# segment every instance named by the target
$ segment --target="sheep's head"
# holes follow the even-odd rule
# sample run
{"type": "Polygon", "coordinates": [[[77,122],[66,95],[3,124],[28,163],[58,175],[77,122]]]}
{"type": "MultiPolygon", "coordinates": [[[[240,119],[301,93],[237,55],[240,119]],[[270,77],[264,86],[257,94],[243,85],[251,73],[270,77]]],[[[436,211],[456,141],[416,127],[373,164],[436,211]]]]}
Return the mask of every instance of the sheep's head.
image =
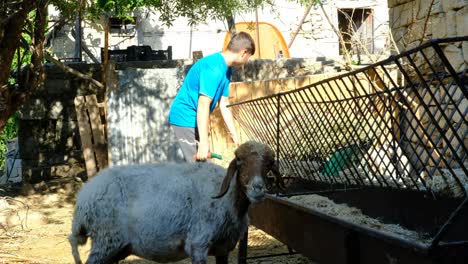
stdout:
{"type": "Polygon", "coordinates": [[[223,181],[220,192],[215,198],[219,198],[223,196],[227,193],[232,178],[237,174],[237,182],[240,186],[241,190],[245,193],[250,202],[258,202],[264,199],[267,189],[267,173],[271,170],[274,174],[278,175],[276,168],[274,157],[274,153],[268,145],[253,141],[248,141],[237,148],[235,152],[235,159],[232,160],[229,165],[226,176],[223,181]]]}

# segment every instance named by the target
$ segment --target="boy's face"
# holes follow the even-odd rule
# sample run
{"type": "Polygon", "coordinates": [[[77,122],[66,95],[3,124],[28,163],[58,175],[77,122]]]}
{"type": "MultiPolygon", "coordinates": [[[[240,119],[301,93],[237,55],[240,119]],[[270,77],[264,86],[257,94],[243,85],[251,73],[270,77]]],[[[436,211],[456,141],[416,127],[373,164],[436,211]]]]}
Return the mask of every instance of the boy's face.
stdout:
{"type": "Polygon", "coordinates": [[[237,58],[233,64],[235,66],[242,66],[248,61],[252,54],[251,54],[246,50],[248,49],[242,49],[238,54],[237,58]]]}

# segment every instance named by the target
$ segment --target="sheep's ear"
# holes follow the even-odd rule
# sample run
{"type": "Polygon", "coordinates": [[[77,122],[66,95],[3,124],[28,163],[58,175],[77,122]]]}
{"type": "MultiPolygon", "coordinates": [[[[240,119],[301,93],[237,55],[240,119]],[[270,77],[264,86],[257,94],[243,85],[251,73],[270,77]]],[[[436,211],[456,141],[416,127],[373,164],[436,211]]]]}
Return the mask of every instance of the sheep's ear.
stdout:
{"type": "Polygon", "coordinates": [[[211,198],[216,199],[223,197],[226,194],[228,190],[232,179],[236,173],[237,169],[237,163],[236,159],[233,159],[230,163],[227,170],[227,173],[223,180],[221,188],[219,194],[211,198]]]}

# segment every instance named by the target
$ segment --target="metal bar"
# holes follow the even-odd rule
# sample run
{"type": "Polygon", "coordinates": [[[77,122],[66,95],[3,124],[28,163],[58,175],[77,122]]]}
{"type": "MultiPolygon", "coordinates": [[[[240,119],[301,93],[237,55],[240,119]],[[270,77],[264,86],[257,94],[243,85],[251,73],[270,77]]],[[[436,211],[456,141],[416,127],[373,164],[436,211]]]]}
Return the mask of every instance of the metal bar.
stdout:
{"type": "MultiPolygon", "coordinates": [[[[340,118],[342,122],[339,123],[342,123],[345,131],[345,133],[341,133],[344,139],[345,137],[346,139],[346,135],[350,128],[346,126],[347,122],[352,123],[350,120],[349,115],[344,115],[344,117],[345,118],[340,118]]],[[[345,98],[342,102],[337,105],[340,106],[342,112],[345,113],[346,111],[345,107],[343,106],[347,103],[349,106],[349,100],[353,100],[351,99],[347,99],[345,98]]],[[[340,149],[346,148],[347,146],[346,145],[349,145],[354,143],[349,141],[353,140],[348,138],[346,141],[348,141],[345,146],[343,143],[343,139],[339,141],[340,149]]],[[[358,177],[358,173],[356,170],[356,176],[353,176],[355,182],[357,178],[358,183],[361,179],[358,177]]],[[[338,96],[334,90],[335,89],[330,89],[330,90],[337,99],[339,97],[338,96]]],[[[352,182],[351,181],[346,174],[347,173],[343,173],[348,182],[352,182]]],[[[332,81],[338,86],[336,87],[340,87],[340,85],[336,82],[337,80],[332,81]]],[[[344,85],[345,84],[343,80],[341,79],[344,85]]],[[[336,115],[340,117],[343,115],[336,115]]],[[[362,179],[361,181],[361,185],[363,183],[362,179]]],[[[332,88],[330,85],[329,83],[329,87],[332,88]]],[[[336,110],[339,111],[339,109],[336,110]]]]}
{"type": "MultiPolygon", "coordinates": [[[[453,95],[450,95],[449,91],[443,82],[443,79],[441,79],[439,73],[438,75],[434,67],[430,62],[430,61],[427,56],[424,52],[424,50],[421,50],[421,54],[428,65],[431,69],[435,76],[446,92],[449,95],[447,99],[451,101],[452,104],[457,105],[459,104],[453,100],[453,95]]],[[[460,109],[457,107],[455,108],[461,116],[465,116],[467,114],[465,113],[461,113],[460,109]]],[[[461,87],[459,83],[459,86],[462,91],[466,91],[468,89],[463,89],[462,86],[461,87]]],[[[468,95],[466,94],[464,94],[465,98],[468,97],[468,95]]],[[[468,84],[463,84],[464,86],[468,85],[468,84]]],[[[456,91],[455,89],[453,93],[457,92],[456,91]]],[[[465,69],[465,73],[466,75],[466,71],[465,69]]]]}
{"type": "Polygon", "coordinates": [[[280,109],[281,111],[280,104],[280,97],[278,94],[277,98],[277,102],[276,121],[277,128],[276,126],[276,145],[278,162],[279,162],[280,148],[280,109]]]}
{"type": "Polygon", "coordinates": [[[320,194],[324,194],[338,192],[343,192],[345,191],[350,192],[348,191],[362,190],[362,188],[346,188],[344,189],[335,189],[316,191],[308,191],[289,193],[285,194],[279,193],[280,194],[275,194],[276,197],[290,197],[298,195],[320,194]]]}
{"type": "MultiPolygon", "coordinates": [[[[301,119],[299,124],[297,127],[297,132],[305,136],[303,138],[307,143],[307,145],[310,145],[310,140],[307,136],[306,138],[307,133],[305,130],[307,126],[305,124],[306,120],[304,119],[305,115],[303,115],[299,114],[299,111],[297,107],[297,103],[291,103],[290,106],[291,112],[293,113],[294,121],[292,122],[298,122],[297,119],[301,119]]],[[[311,172],[319,169],[317,168],[309,166],[309,162],[305,162],[306,166],[303,166],[308,168],[310,173],[311,172]]],[[[296,137],[295,144],[296,146],[300,146],[301,144],[300,140],[296,137]]],[[[295,94],[289,94],[284,96],[286,100],[287,99],[293,95],[295,94]]],[[[301,151],[302,152],[298,154],[304,156],[308,154],[301,151]]],[[[318,174],[319,175],[318,179],[322,181],[325,180],[318,174]]]]}
{"type": "MultiPolygon", "coordinates": [[[[432,97],[436,97],[433,93],[430,88],[424,80],[424,78],[413,60],[408,56],[407,57],[411,64],[427,90],[432,97]]],[[[446,145],[450,148],[453,153],[456,153],[447,138],[444,131],[439,124],[435,119],[435,117],[430,115],[433,122],[434,120],[434,125],[444,140],[449,143],[446,145]]],[[[453,177],[463,192],[466,197],[466,191],[462,183],[458,177],[453,177]]],[[[445,120],[449,120],[444,111],[439,104],[435,104],[435,105],[445,120]]],[[[447,164],[445,159],[441,159],[441,161],[445,162],[447,167],[454,176],[455,174],[452,169],[450,165],[451,164],[447,164]]],[[[420,97],[419,93],[416,93],[417,98],[423,102],[425,101],[420,97]]],[[[429,114],[429,108],[423,103],[422,104],[425,109],[429,114]]],[[[404,72],[403,72],[406,78],[407,76],[410,83],[411,81],[408,75],[404,72]]],[[[444,56],[442,51],[441,51],[439,46],[439,51],[442,52],[439,56],[444,56]]],[[[402,66],[397,62],[396,62],[399,67],[402,66]]],[[[436,47],[438,47],[436,44],[434,47],[437,51],[436,47]]],[[[458,142],[463,142],[458,138],[460,141],[458,142]]],[[[437,144],[433,145],[437,147],[437,144]]],[[[452,76],[454,78],[456,77],[452,76]]]]}
{"type": "Polygon", "coordinates": [[[240,126],[246,134],[247,134],[248,138],[253,139],[255,135],[252,132],[253,129],[248,121],[251,119],[244,117],[246,116],[245,112],[244,114],[245,108],[242,108],[234,107],[236,108],[231,108],[233,116],[239,124],[240,126]]]}
{"type": "MultiPolygon", "coordinates": [[[[351,90],[346,83],[342,78],[341,81],[344,87],[351,93],[352,92],[352,88],[351,90]]],[[[365,175],[370,183],[373,184],[372,182],[373,182],[371,178],[365,170],[364,169],[365,175]]],[[[359,82],[360,87],[364,90],[364,88],[362,84],[359,80],[359,78],[355,77],[355,80],[358,84],[359,82]]],[[[369,123],[371,122],[367,119],[366,118],[364,122],[371,128],[373,126],[369,123]]],[[[369,100],[372,105],[376,110],[377,108],[373,100],[369,100]]],[[[358,106],[359,111],[362,116],[366,116],[366,115],[358,106]]],[[[354,87],[356,87],[354,81],[351,82],[354,87]]],[[[371,136],[366,139],[371,140],[372,140],[371,136]]],[[[382,187],[382,184],[379,179],[378,181],[382,187]]],[[[356,100],[361,98],[353,97],[356,100]]],[[[364,94],[363,96],[368,96],[368,94],[364,94]]],[[[368,97],[366,97],[362,97],[363,100],[364,99],[368,97]]],[[[356,172],[358,175],[357,169],[356,172]]],[[[365,73],[363,74],[367,76],[365,73]]],[[[358,135],[355,136],[359,137],[358,135]]],[[[371,131],[374,132],[376,131],[371,131]]]]}
{"type": "MultiPolygon", "coordinates": [[[[446,68],[450,73],[453,78],[454,78],[456,82],[459,87],[464,87],[466,86],[466,82],[462,82],[455,70],[450,63],[442,50],[438,44],[443,42],[437,42],[432,45],[432,46],[436,52],[446,68]]],[[[458,40],[454,39],[450,42],[463,41],[461,40],[466,41],[468,38],[468,36],[465,37],[458,40]]],[[[465,98],[468,97],[468,89],[462,89],[463,95],[464,93],[465,98]]]]}
{"type": "MultiPolygon", "coordinates": [[[[319,159],[320,166],[316,168],[318,174],[321,180],[321,181],[326,182],[325,178],[320,176],[321,175],[320,168],[325,165],[325,161],[324,154],[328,152],[326,148],[326,144],[323,143],[327,141],[324,131],[326,127],[324,122],[320,122],[319,118],[323,111],[320,105],[312,103],[306,103],[305,106],[308,111],[315,114],[310,115],[310,119],[315,127],[315,128],[308,126],[309,135],[314,142],[314,146],[320,158],[319,159]]],[[[306,91],[312,92],[310,88],[299,93],[300,97],[304,102],[311,101],[310,97],[307,95],[306,91]]]]}
{"type": "Polygon", "coordinates": [[[459,218],[463,210],[467,210],[466,209],[468,202],[468,197],[465,197],[465,198],[461,204],[453,211],[449,218],[442,226],[438,231],[436,235],[433,238],[430,245],[429,249],[432,250],[440,243],[442,239],[447,233],[450,229],[450,228],[455,222],[460,220],[459,218]]]}
{"type": "MultiPolygon", "coordinates": [[[[407,102],[405,94],[403,94],[402,89],[395,89],[395,91],[398,95],[401,98],[405,99],[400,102],[400,103],[404,105],[408,112],[412,114],[412,116],[415,116],[414,112],[410,109],[412,109],[411,105],[407,102]]],[[[393,86],[397,87],[398,85],[393,79],[387,69],[383,66],[381,66],[383,72],[391,82],[393,86]]],[[[421,146],[422,138],[416,131],[417,130],[412,127],[413,136],[416,136],[418,140],[417,146],[413,148],[412,146],[412,149],[416,152],[417,148],[420,144],[421,146]]],[[[429,190],[425,181],[421,176],[422,175],[417,175],[418,178],[423,184],[426,189],[429,190]]],[[[409,124],[411,124],[411,120],[409,119],[407,115],[403,115],[403,117],[402,118],[406,120],[409,124]]],[[[423,163],[420,157],[422,155],[415,155],[419,162],[423,163]]],[[[377,74],[378,77],[381,82],[385,81],[377,74]]],[[[428,158],[432,158],[432,156],[428,155],[428,158]]]]}
{"type": "MultiPolygon", "coordinates": [[[[386,95],[390,90],[386,85],[384,89],[382,92],[374,93],[377,98],[383,103],[384,103],[386,99],[386,95]]],[[[385,129],[392,130],[391,126],[385,122],[384,122],[377,120],[375,122],[379,126],[380,130],[385,129]],[[382,129],[382,123],[384,127],[382,129]]],[[[373,88],[376,92],[382,89],[376,88],[374,83],[370,78],[368,74],[368,72],[364,72],[364,75],[369,83],[373,88]]],[[[367,111],[369,111],[380,112],[379,109],[378,105],[374,102],[376,100],[369,100],[369,101],[372,106],[373,107],[367,111]]],[[[386,186],[390,186],[389,185],[384,176],[380,173],[375,172],[373,173],[378,175],[379,184],[381,179],[384,182],[386,186]]],[[[379,78],[382,84],[384,83],[377,71],[374,70],[376,69],[372,69],[379,78]]],[[[359,85],[363,88],[364,88],[362,83],[358,80],[359,85]]],[[[379,119],[383,117],[381,114],[378,115],[379,119]]],[[[372,127],[371,123],[368,127],[372,127]]],[[[375,135],[378,137],[381,135],[375,135]]],[[[380,155],[378,157],[382,158],[380,155]]],[[[375,130],[372,132],[376,132],[375,130]]],[[[380,139],[377,140],[380,141],[380,139]]]]}
{"type": "MultiPolygon", "coordinates": [[[[325,119],[327,120],[321,120],[329,125],[326,130],[326,134],[328,138],[332,140],[332,145],[333,149],[329,149],[329,153],[331,150],[335,151],[337,146],[343,147],[343,145],[339,142],[337,137],[332,134],[332,128],[333,124],[339,124],[339,120],[337,118],[338,114],[335,115],[330,103],[326,102],[332,98],[328,92],[330,90],[333,94],[334,98],[339,98],[333,90],[329,83],[326,83],[329,89],[327,89],[321,84],[322,89],[328,98],[326,99],[323,96],[321,92],[318,92],[319,101],[314,95],[314,99],[319,102],[323,102],[323,104],[328,113],[330,118],[325,119]]],[[[328,164],[330,164],[330,170],[333,171],[329,173],[338,172],[339,174],[340,169],[336,163],[332,162],[331,157],[332,159],[333,155],[329,157],[328,164]]],[[[332,179],[328,181],[336,182],[336,179],[333,178],[333,175],[327,175],[332,179]]],[[[349,178],[345,177],[347,182],[351,185],[352,183],[349,178]]]]}
{"type": "MultiPolygon", "coordinates": [[[[294,150],[292,144],[288,144],[288,137],[286,136],[281,136],[285,129],[281,125],[277,126],[279,127],[277,131],[278,137],[278,142],[279,146],[278,148],[279,150],[282,145],[284,153],[283,157],[285,157],[284,162],[288,164],[290,168],[290,169],[294,171],[295,175],[301,175],[301,171],[299,167],[295,164],[291,164],[291,156],[290,158],[291,153],[294,153],[294,150]]],[[[278,124],[285,123],[283,124],[288,124],[289,122],[290,121],[285,118],[283,113],[286,112],[280,107],[283,103],[286,109],[288,103],[285,99],[284,103],[280,100],[283,98],[279,96],[277,100],[278,100],[278,111],[277,109],[278,117],[278,124]]]]}
{"type": "MultiPolygon", "coordinates": [[[[314,133],[308,129],[309,130],[309,134],[311,137],[311,139],[315,141],[315,146],[321,155],[321,156],[326,152],[324,144],[320,144],[320,142],[325,142],[326,140],[323,131],[325,129],[324,123],[318,121],[317,119],[320,114],[321,110],[317,109],[316,104],[310,103],[306,103],[305,106],[310,113],[320,113],[313,115],[315,114],[310,115],[310,119],[312,120],[314,124],[318,124],[319,125],[315,128],[318,130],[318,133],[314,133]]],[[[306,91],[310,91],[310,89],[307,89],[302,91],[298,93],[302,101],[307,102],[311,102],[312,101],[308,95],[307,95],[306,91]]],[[[323,177],[319,177],[322,181],[326,181],[323,177]]],[[[322,159],[320,162],[323,163],[322,159]]],[[[320,172],[317,173],[320,175],[320,172]]],[[[318,167],[317,170],[319,169],[318,167]]]]}
{"type": "MultiPolygon", "coordinates": [[[[468,92],[466,79],[463,81],[459,78],[457,74],[442,51],[439,45],[434,45],[434,48],[439,57],[443,62],[445,66],[450,73],[450,75],[454,80],[457,84],[461,91],[463,92],[465,99],[468,97],[468,92]]],[[[439,82],[445,90],[449,95],[448,98],[452,103],[452,104],[456,106],[455,109],[460,115],[462,117],[466,116],[468,109],[465,110],[465,113],[462,113],[458,107],[460,103],[456,103],[453,99],[453,96],[450,96],[449,90],[444,86],[443,81],[440,80],[439,75],[435,74],[438,79],[439,77],[439,82]]],[[[448,141],[447,145],[451,145],[453,137],[457,138],[458,142],[464,142],[458,135],[458,134],[454,132],[458,130],[451,127],[453,132],[452,138],[448,141]]],[[[466,176],[468,173],[468,169],[464,165],[460,157],[459,163],[466,176]]],[[[422,50],[421,52],[424,58],[433,69],[432,65],[429,62],[429,60],[422,50]]],[[[464,153],[468,152],[467,148],[465,144],[460,144],[459,147],[463,148],[464,153]]],[[[455,112],[452,112],[450,119],[454,116],[455,112]]],[[[448,166],[452,173],[454,173],[450,166],[448,166]]],[[[463,125],[461,122],[459,126],[463,125]]],[[[456,88],[453,93],[455,94],[456,88]]],[[[449,165],[451,160],[448,161],[449,165]]],[[[433,68],[434,73],[436,71],[433,68]]],[[[451,151],[456,151],[455,149],[451,151]]],[[[466,75],[466,68],[465,73],[466,75]]]]}
{"type": "MultiPolygon", "coordinates": [[[[383,73],[386,74],[387,78],[392,82],[393,86],[398,86],[398,85],[393,79],[391,75],[388,71],[383,65],[382,67],[383,73]]],[[[407,105],[407,101],[405,100],[398,102],[395,96],[390,96],[397,105],[401,106],[401,103],[407,109],[412,107],[407,105]]],[[[384,81],[378,72],[374,69],[374,71],[376,75],[381,83],[384,83],[384,81]]],[[[400,118],[408,122],[409,123],[411,122],[408,117],[407,115],[400,115],[400,118]]],[[[401,91],[401,89],[396,89],[394,90],[399,96],[400,97],[404,97],[404,95],[401,91]]],[[[416,189],[420,190],[419,186],[416,184],[415,179],[414,181],[412,176],[408,177],[410,178],[413,184],[416,188],[416,189]]],[[[372,85],[374,85],[372,81],[368,78],[372,85]]],[[[393,128],[387,126],[387,128],[394,130],[393,129],[393,128]]],[[[412,132],[414,133],[415,130],[413,128],[412,132]]],[[[416,132],[416,136],[419,137],[419,136],[416,132]]],[[[408,171],[408,176],[411,172],[408,171]]],[[[400,163],[401,162],[401,158],[399,158],[400,163]]],[[[394,122],[398,122],[395,119],[394,122]]],[[[412,165],[414,167],[415,167],[413,163],[412,165]]],[[[424,184],[426,183],[423,180],[424,184]]],[[[397,128],[401,129],[400,127],[397,128]]]]}
{"type": "MultiPolygon", "coordinates": [[[[415,48],[410,49],[403,52],[397,55],[390,55],[387,59],[380,61],[368,66],[333,77],[325,79],[309,85],[293,90],[289,91],[285,91],[270,95],[245,101],[232,104],[229,106],[235,106],[241,104],[265,99],[266,98],[275,97],[278,95],[294,92],[304,89],[316,86],[323,83],[328,82],[332,80],[346,77],[360,72],[364,72],[370,69],[375,68],[379,66],[391,64],[399,59],[415,52],[437,44],[464,41],[468,41],[468,35],[463,37],[456,37],[441,39],[431,40],[415,48]]],[[[450,64],[444,55],[442,58],[446,65],[450,65],[450,64]]],[[[468,97],[468,91],[464,91],[465,97],[468,97]]],[[[452,74],[456,74],[452,68],[453,72],[449,69],[452,74]]],[[[460,81],[459,85],[462,83],[460,81]]]]}
{"type": "MultiPolygon", "coordinates": [[[[327,103],[328,102],[336,103],[339,108],[343,111],[354,107],[351,101],[358,105],[357,96],[350,98],[330,100],[332,98],[328,92],[329,91],[333,94],[334,98],[338,98],[337,94],[332,90],[326,90],[324,84],[331,85],[327,82],[314,87],[322,89],[328,98],[326,100],[319,91],[318,95],[321,103],[328,112],[332,113],[331,116],[333,123],[331,123],[326,120],[320,124],[339,125],[343,122],[346,123],[353,122],[353,119],[345,116],[344,118],[336,118],[338,108],[330,108],[327,103]]],[[[393,168],[386,168],[386,173],[391,180],[393,185],[399,188],[402,186],[414,186],[412,187],[418,189],[420,188],[416,181],[413,177],[403,177],[400,170],[393,168]],[[396,174],[398,178],[403,182],[401,183],[397,182],[395,178],[391,175],[396,174]],[[412,185],[408,185],[410,181],[412,185]]],[[[408,75],[400,64],[399,68],[404,75],[409,84],[409,86],[412,90],[417,98],[424,102],[421,98],[422,98],[415,86],[414,82],[410,81],[408,75]]],[[[416,152],[418,151],[418,145],[421,152],[424,151],[421,144],[421,139],[415,129],[411,127],[414,131],[413,136],[419,138],[419,142],[417,142],[415,147],[410,143],[408,147],[416,152]]],[[[433,156],[433,152],[426,155],[425,160],[421,160],[418,155],[411,154],[411,157],[417,159],[424,164],[429,160],[433,160],[434,164],[438,164],[439,160],[435,160],[433,156]]],[[[361,178],[357,177],[358,173],[351,175],[352,179],[349,177],[347,172],[343,174],[344,179],[349,183],[357,181],[362,183],[361,178]]],[[[279,120],[277,126],[277,146],[281,139],[280,125],[281,127],[281,114],[277,112],[278,115],[277,120],[279,120]]],[[[435,141],[432,139],[435,132],[434,130],[430,130],[427,139],[433,146],[438,144],[439,140],[435,141]]],[[[350,133],[356,135],[356,132],[348,127],[345,127],[345,131],[343,135],[349,142],[353,138],[347,138],[350,133]]],[[[455,132],[449,139],[443,136],[442,135],[444,142],[450,142],[454,138],[461,142],[460,138],[455,132]]],[[[448,143],[446,147],[442,150],[445,152],[449,149],[454,153],[459,149],[465,146],[461,146],[456,149],[454,148],[448,143]]],[[[287,93],[281,93],[276,96],[281,102],[281,97],[287,98],[289,95],[298,94],[296,93],[289,92],[287,93]]],[[[450,119],[444,113],[448,106],[442,107],[438,106],[438,109],[445,119],[450,119]]],[[[291,140],[289,143],[297,144],[299,139],[300,138],[295,138],[295,134],[288,134],[291,140]]],[[[291,112],[295,115],[297,115],[295,106],[286,105],[286,110],[291,112]]],[[[338,79],[344,84],[346,88],[350,91],[343,78],[333,78],[329,80],[332,81],[336,84],[338,79]]],[[[393,126],[386,125],[389,132],[393,134],[393,138],[397,138],[396,132],[393,128],[393,126]]],[[[418,181],[428,189],[424,179],[420,176],[422,175],[417,173],[418,181]]],[[[335,141],[330,142],[336,146],[344,147],[342,141],[335,141]]],[[[426,82],[421,74],[419,73],[419,78],[423,81],[419,82],[424,86],[427,86],[426,82]]],[[[448,166],[448,162],[446,160],[448,170],[455,176],[455,180],[458,179],[450,166],[448,166]]],[[[390,75],[383,66],[382,67],[392,83],[396,86],[390,75]]],[[[395,157],[399,163],[403,163],[401,155],[395,155],[395,157]]],[[[363,88],[362,84],[360,83],[359,78],[353,75],[349,75],[349,77],[354,77],[357,82],[363,88]]],[[[410,173],[409,168],[407,167],[403,167],[403,173],[410,173]]],[[[410,55],[405,58],[407,58],[413,66],[415,65],[410,55]]],[[[394,152],[399,151],[394,144],[390,144],[394,152]]],[[[294,165],[287,162],[289,167],[293,170],[297,170],[294,165]]],[[[324,131],[328,138],[333,138],[333,135],[326,131],[324,131]]],[[[437,131],[445,130],[448,126],[438,127],[437,131]]],[[[305,150],[300,149],[297,151],[299,155],[303,155],[305,150]]],[[[334,171],[340,171],[333,163],[331,166],[334,171]]],[[[400,89],[391,89],[396,91],[401,96],[405,97],[400,91],[400,89]]],[[[422,103],[423,108],[425,109],[427,113],[430,113],[429,109],[422,103]]],[[[391,114],[390,117],[394,123],[398,121],[391,114]]],[[[406,115],[402,115],[404,119],[407,119],[408,123],[413,122],[407,118],[406,115]]],[[[429,173],[432,174],[437,167],[433,167],[429,173]]],[[[392,103],[385,103],[386,107],[391,107],[392,103]]],[[[386,181],[385,177],[380,176],[375,179],[382,179],[386,181]]],[[[305,89],[299,89],[298,92],[302,97],[301,91],[305,91],[305,89]]],[[[430,93],[430,100],[433,100],[434,94],[430,93]]],[[[355,165],[350,167],[356,172],[357,172],[355,165]]],[[[312,95],[317,102],[316,94],[312,93],[312,95]]],[[[277,147],[279,151],[282,145],[289,145],[287,144],[282,144],[277,147]]],[[[370,94],[365,94],[360,98],[365,98],[370,94]]],[[[278,103],[278,109],[281,109],[281,103],[278,103]]],[[[366,72],[362,72],[366,77],[369,80],[366,72]]],[[[432,123],[434,123],[434,117],[431,115],[432,123]]],[[[420,130],[425,128],[419,124],[419,125],[420,130]]],[[[414,112],[410,111],[413,117],[415,116],[414,112]]],[[[454,131],[453,126],[449,126],[453,132],[454,131]]],[[[371,79],[369,84],[374,85],[371,79]]],[[[329,179],[329,181],[334,182],[334,179],[329,179]]],[[[283,122],[289,122],[286,118],[283,122]]],[[[386,158],[380,155],[380,159],[386,158]]],[[[308,167],[309,163],[305,163],[306,167],[308,167]]],[[[396,100],[392,100],[389,102],[396,102],[396,100]]],[[[374,93],[379,95],[384,93],[374,93]]],[[[394,112],[390,108],[390,113],[394,112]]],[[[456,157],[448,159],[450,161],[456,157]]],[[[454,115],[453,111],[450,117],[454,115]]],[[[376,75],[381,79],[379,74],[376,75]]],[[[428,65],[432,66],[428,61],[428,65]]],[[[372,131],[376,132],[379,130],[374,130],[372,131]]],[[[369,176],[366,172],[365,176],[369,176]]],[[[397,65],[400,62],[396,61],[397,65]]],[[[408,107],[407,110],[412,108],[408,107]]],[[[287,132],[291,133],[291,131],[287,132]]]]}
{"type": "MultiPolygon", "coordinates": [[[[231,105],[236,119],[255,137],[275,147],[277,161],[286,174],[284,178],[292,181],[296,175],[304,180],[303,184],[315,184],[316,188],[296,187],[296,191],[280,193],[275,197],[268,197],[266,204],[259,205],[260,211],[253,213],[252,223],[309,257],[318,257],[319,263],[386,263],[382,257],[391,252],[397,255],[397,263],[462,263],[456,253],[462,248],[468,248],[468,239],[456,233],[467,213],[468,194],[463,183],[468,181],[467,146],[463,143],[468,136],[466,128],[466,117],[468,110],[464,103],[468,95],[466,70],[462,73],[457,73],[444,54],[440,44],[452,41],[468,41],[467,36],[428,42],[420,46],[364,68],[327,79],[296,89],[231,105]],[[436,217],[436,211],[432,211],[430,223],[418,223],[430,229],[431,240],[424,244],[400,238],[285,202],[280,197],[309,194],[321,194],[342,199],[347,198],[345,191],[353,191],[367,202],[369,197],[382,197],[376,193],[359,192],[364,186],[376,186],[379,190],[414,190],[432,195],[432,200],[425,198],[421,200],[416,195],[416,201],[431,202],[440,210],[440,199],[445,202],[442,191],[448,190],[450,195],[462,194],[447,203],[448,209],[436,217]],[[325,245],[332,247],[338,251],[335,255],[325,245]],[[450,258],[444,258],[443,253],[452,254],[450,258]],[[428,51],[434,52],[434,57],[428,57],[428,51]],[[323,251],[334,256],[325,256],[323,251]],[[315,236],[323,240],[313,240],[315,236]],[[395,73],[391,68],[395,64],[395,73]]],[[[401,221],[414,228],[406,213],[407,208],[402,206],[401,221]]],[[[401,204],[414,196],[399,196],[397,206],[401,204]]],[[[372,208],[364,202],[364,209],[372,208]]]]}
{"type": "MultiPolygon", "coordinates": [[[[428,114],[428,116],[435,127],[444,139],[447,140],[440,126],[437,121],[433,115],[428,114]]],[[[395,61],[400,70],[403,74],[408,83],[412,83],[411,79],[407,72],[405,71],[403,66],[399,61],[395,61]]],[[[424,102],[424,100],[415,88],[414,85],[409,85],[409,86],[412,90],[419,101],[424,102]]],[[[426,112],[426,113],[430,113],[430,109],[429,108],[426,104],[422,103],[423,104],[420,104],[426,112]]],[[[433,145],[434,146],[436,146],[430,136],[428,139],[433,145]]],[[[458,178],[454,177],[459,185],[463,188],[458,178]]],[[[440,112],[440,106],[438,106],[439,110],[440,112]]],[[[431,96],[435,96],[432,93],[431,96]]],[[[413,66],[415,66],[414,63],[413,61],[413,66]]],[[[428,92],[430,92],[429,89],[428,92]]]]}

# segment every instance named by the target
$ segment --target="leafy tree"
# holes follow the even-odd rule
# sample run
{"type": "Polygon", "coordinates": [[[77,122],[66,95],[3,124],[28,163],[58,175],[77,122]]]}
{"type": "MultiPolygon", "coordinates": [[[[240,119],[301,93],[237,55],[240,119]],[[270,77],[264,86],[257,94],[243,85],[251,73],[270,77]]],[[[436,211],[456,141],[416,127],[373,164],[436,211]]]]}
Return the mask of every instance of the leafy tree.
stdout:
{"type": "Polygon", "coordinates": [[[46,8],[40,5],[45,1],[23,0],[25,1],[2,1],[0,9],[0,128],[2,129],[6,124],[8,119],[25,100],[29,90],[25,87],[37,86],[41,81],[43,73],[42,66],[42,46],[37,43],[43,42],[44,30],[42,30],[42,34],[35,30],[36,26],[44,28],[46,23],[44,19],[40,16],[33,16],[29,14],[34,10],[38,12],[46,12],[46,8]],[[23,64],[22,59],[25,53],[30,53],[29,65],[24,71],[22,75],[18,73],[13,77],[10,70],[12,65],[17,66],[23,64]],[[35,36],[35,38],[31,38],[30,44],[24,42],[22,36],[23,32],[35,36]],[[16,52],[20,46],[24,44],[32,48],[26,52],[16,52]],[[13,61],[15,54],[19,55],[16,61],[18,65],[14,65],[13,61]]]}
{"type": "Polygon", "coordinates": [[[0,132],[5,126],[10,116],[17,111],[19,107],[25,103],[30,95],[42,84],[45,78],[43,66],[46,59],[55,63],[59,63],[44,51],[49,37],[66,24],[74,20],[77,10],[81,12],[86,19],[97,19],[104,15],[110,15],[124,17],[130,17],[131,12],[138,8],[144,7],[160,11],[160,19],[163,24],[170,25],[178,17],[183,16],[188,18],[190,24],[206,21],[208,19],[227,19],[237,12],[255,8],[268,0],[175,0],[169,1],[155,0],[25,0],[0,0],[0,132]],[[62,17],[55,23],[48,26],[48,8],[50,4],[60,11],[62,17]]]}
{"type": "Polygon", "coordinates": [[[17,121],[17,116],[18,115],[14,114],[8,119],[6,126],[4,128],[3,133],[0,134],[0,175],[2,170],[3,172],[5,161],[5,154],[8,150],[7,145],[7,140],[15,138],[17,135],[18,130],[17,121]]]}

